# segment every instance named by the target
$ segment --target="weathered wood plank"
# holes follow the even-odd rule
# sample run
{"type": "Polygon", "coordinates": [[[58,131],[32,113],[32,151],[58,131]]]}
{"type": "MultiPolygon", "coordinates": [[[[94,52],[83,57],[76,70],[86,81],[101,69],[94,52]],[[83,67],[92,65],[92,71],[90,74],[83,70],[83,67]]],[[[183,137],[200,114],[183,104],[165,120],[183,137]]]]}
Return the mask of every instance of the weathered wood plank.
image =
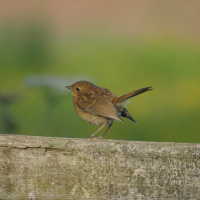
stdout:
{"type": "Polygon", "coordinates": [[[163,143],[103,140],[98,140],[57,138],[9,135],[0,135],[0,199],[85,199],[182,199],[200,199],[200,144],[163,143]]]}

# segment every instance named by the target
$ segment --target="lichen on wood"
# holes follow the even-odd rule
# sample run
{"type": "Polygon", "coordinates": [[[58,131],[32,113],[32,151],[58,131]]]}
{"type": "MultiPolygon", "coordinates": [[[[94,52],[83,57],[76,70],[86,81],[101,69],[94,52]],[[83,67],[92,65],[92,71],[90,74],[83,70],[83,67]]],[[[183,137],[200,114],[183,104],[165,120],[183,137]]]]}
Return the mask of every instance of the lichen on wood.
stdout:
{"type": "Polygon", "coordinates": [[[9,135],[0,135],[0,199],[85,199],[184,199],[200,199],[200,144],[164,143],[105,140],[98,140],[59,138],[29,136],[9,135]]]}

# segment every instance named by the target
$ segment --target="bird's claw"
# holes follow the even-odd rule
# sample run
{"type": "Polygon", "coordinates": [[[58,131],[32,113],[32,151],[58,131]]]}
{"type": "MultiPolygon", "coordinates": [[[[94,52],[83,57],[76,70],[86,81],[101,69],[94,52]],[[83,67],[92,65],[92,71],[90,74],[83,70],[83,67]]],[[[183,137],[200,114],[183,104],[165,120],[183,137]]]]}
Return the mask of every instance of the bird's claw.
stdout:
{"type": "Polygon", "coordinates": [[[101,136],[99,137],[90,137],[87,139],[103,139],[103,137],[101,136]]]}

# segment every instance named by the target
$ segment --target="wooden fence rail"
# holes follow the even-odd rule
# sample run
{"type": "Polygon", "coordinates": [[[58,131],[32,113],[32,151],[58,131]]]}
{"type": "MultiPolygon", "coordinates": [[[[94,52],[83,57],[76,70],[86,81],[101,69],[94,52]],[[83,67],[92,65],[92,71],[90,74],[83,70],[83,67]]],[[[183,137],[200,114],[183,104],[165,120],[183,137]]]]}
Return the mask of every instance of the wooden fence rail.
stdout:
{"type": "Polygon", "coordinates": [[[146,199],[167,199],[165,200],[176,199],[184,200],[193,199],[200,199],[200,144],[166,143],[125,141],[105,140],[98,140],[59,138],[29,136],[9,135],[0,135],[0,199],[31,199],[35,200],[46,199],[131,199],[139,200],[146,199]]]}

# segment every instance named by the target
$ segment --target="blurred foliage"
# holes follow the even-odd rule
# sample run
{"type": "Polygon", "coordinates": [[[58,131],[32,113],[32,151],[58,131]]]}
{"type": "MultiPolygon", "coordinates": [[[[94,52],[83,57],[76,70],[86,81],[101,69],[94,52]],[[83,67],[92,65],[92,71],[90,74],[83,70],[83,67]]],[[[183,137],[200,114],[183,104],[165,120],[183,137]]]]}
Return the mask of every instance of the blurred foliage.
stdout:
{"type": "Polygon", "coordinates": [[[51,57],[50,53],[51,45],[51,41],[49,36],[42,24],[35,24],[31,23],[21,27],[22,28],[17,28],[11,25],[9,26],[5,26],[1,29],[0,36],[0,65],[3,70],[21,70],[22,72],[35,73],[41,73],[45,67],[49,67],[51,63],[51,57]]]}
{"type": "MultiPolygon", "coordinates": [[[[30,25],[17,30],[13,30],[9,28],[2,29],[0,35],[0,91],[12,92],[20,90],[23,96],[17,103],[9,105],[10,116],[18,121],[18,134],[51,136],[58,137],[62,137],[87,138],[98,129],[98,126],[93,126],[85,122],[77,115],[73,106],[71,93],[66,88],[66,93],[58,94],[51,84],[51,88],[38,86],[38,89],[30,88],[26,81],[28,75],[40,75],[51,74],[62,78],[63,89],[66,85],[72,84],[76,80],[72,78],[78,75],[86,75],[93,78],[95,84],[109,89],[117,95],[121,95],[142,87],[153,86],[154,90],[133,98],[127,108],[138,124],[125,119],[125,123],[121,123],[116,121],[106,136],[107,139],[150,141],[191,142],[200,142],[200,128],[199,124],[200,114],[200,45],[192,42],[166,36],[151,38],[121,38],[110,36],[103,36],[99,33],[79,34],[56,40],[50,37],[47,30],[41,26],[36,26],[30,25]],[[63,76],[66,76],[66,84],[63,80],[63,76]]],[[[1,115],[0,124],[0,133],[10,133],[4,128],[3,121],[3,115],[1,115]]],[[[106,129],[103,129],[97,136],[102,135],[106,129]]],[[[3,112],[3,107],[1,103],[0,112],[3,112]]]]}
{"type": "Polygon", "coordinates": [[[12,118],[12,114],[10,113],[9,106],[16,101],[19,97],[19,95],[17,94],[1,94],[0,92],[0,102],[1,108],[0,112],[1,118],[1,124],[3,131],[5,131],[7,133],[12,134],[16,133],[17,129],[17,121],[12,118]]]}

